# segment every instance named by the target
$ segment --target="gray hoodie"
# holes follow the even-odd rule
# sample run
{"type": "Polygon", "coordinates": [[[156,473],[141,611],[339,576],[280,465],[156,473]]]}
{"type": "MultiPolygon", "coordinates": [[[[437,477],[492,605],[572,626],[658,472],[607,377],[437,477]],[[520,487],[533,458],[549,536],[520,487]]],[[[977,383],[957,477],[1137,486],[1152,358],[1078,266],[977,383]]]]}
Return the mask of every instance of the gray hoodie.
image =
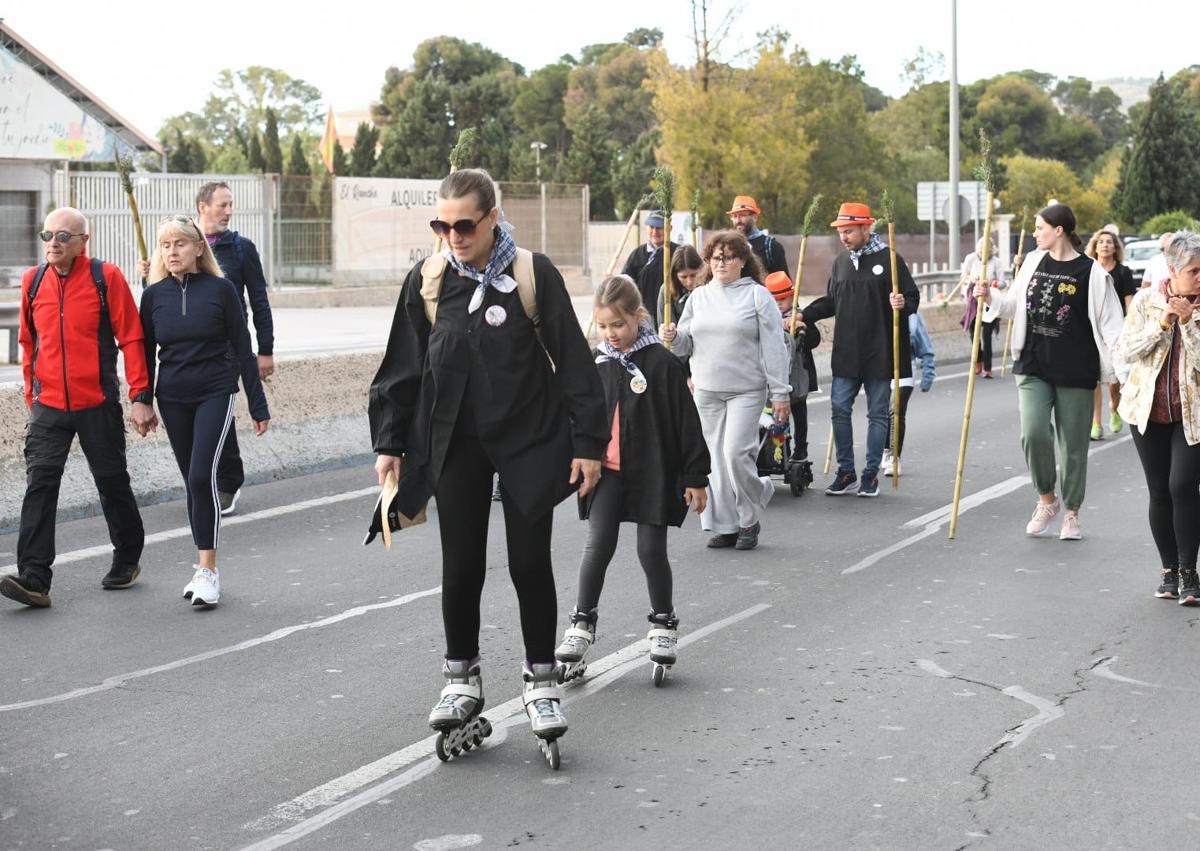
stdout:
{"type": "Polygon", "coordinates": [[[789,362],[780,312],[769,292],[750,277],[744,277],[725,285],[713,281],[695,289],[688,298],[677,326],[678,334],[673,344],[674,354],[691,357],[692,378],[697,388],[714,392],[745,393],[767,388],[772,401],[788,402],[790,390],[788,379],[789,362]]]}

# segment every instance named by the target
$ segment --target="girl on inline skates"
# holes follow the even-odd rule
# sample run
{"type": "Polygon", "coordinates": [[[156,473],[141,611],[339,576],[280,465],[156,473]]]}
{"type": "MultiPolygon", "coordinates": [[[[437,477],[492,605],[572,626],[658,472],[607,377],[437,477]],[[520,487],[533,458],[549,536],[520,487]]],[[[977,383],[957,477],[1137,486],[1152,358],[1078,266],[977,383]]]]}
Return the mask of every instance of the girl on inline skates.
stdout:
{"type": "Polygon", "coordinates": [[[566,679],[580,675],[586,670],[585,656],[595,640],[598,604],[608,566],[614,554],[621,522],[637,522],[637,553],[646,576],[651,605],[649,643],[656,685],[661,683],[664,670],[675,662],[678,623],[673,606],[671,569],[667,553],[667,525],[682,526],[689,507],[699,514],[706,505],[710,461],[699,418],[682,365],[663,345],[650,326],[637,286],[630,278],[620,275],[606,279],[596,293],[594,311],[600,342],[594,353],[604,388],[611,437],[602,464],[601,480],[592,494],[580,497],[580,514],[590,525],[580,567],[577,602],[556,657],[567,666],[566,679]]]}

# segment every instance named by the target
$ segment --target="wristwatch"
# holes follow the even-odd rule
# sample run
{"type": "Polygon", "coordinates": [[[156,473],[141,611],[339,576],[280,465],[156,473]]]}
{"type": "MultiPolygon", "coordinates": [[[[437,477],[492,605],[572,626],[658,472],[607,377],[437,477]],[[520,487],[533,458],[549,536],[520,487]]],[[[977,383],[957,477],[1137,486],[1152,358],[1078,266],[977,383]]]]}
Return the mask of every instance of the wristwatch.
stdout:
{"type": "Polygon", "coordinates": [[[148,405],[151,404],[153,399],[151,391],[147,389],[140,392],[133,397],[132,401],[135,403],[139,403],[148,405]]]}

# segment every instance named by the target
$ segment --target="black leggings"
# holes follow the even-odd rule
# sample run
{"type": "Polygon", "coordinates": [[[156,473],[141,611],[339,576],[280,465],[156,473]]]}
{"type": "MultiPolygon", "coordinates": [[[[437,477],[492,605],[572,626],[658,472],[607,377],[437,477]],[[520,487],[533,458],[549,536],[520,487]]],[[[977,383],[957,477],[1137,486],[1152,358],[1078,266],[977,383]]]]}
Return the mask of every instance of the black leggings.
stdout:
{"type": "Polygon", "coordinates": [[[192,403],[171,402],[159,399],[159,410],[172,449],[185,482],[187,494],[187,512],[195,545],[198,550],[216,550],[219,541],[220,507],[218,498],[217,467],[223,444],[232,427],[235,393],[192,403]]]}
{"type": "MultiPolygon", "coordinates": [[[[583,552],[579,573],[577,610],[585,613],[597,608],[604,583],[606,571],[615,553],[622,513],[622,487],[620,473],[606,468],[602,470],[602,475],[591,504],[588,526],[588,537],[583,552]]],[[[646,577],[653,612],[660,614],[672,613],[672,574],[667,552],[667,526],[637,523],[637,553],[646,577]]]]}
{"type": "Polygon", "coordinates": [[[791,460],[803,460],[807,458],[808,452],[808,433],[807,396],[800,399],[794,399],[790,401],[793,446],[791,460]]]}
{"type": "Polygon", "coordinates": [[[1144,432],[1131,425],[1132,436],[1144,469],[1149,495],[1149,525],[1164,568],[1176,567],[1195,568],[1197,563],[1197,551],[1200,544],[1200,444],[1188,446],[1181,422],[1167,424],[1148,423],[1144,432]]]}
{"type": "MultiPolygon", "coordinates": [[[[472,660],[479,655],[480,605],[486,570],[488,533],[494,466],[477,438],[456,433],[451,441],[436,492],[439,526],[443,556],[442,609],[447,644],[446,659],[472,660]]],[[[501,485],[510,575],[517,594],[527,663],[553,663],[557,621],[557,603],[550,551],[553,511],[531,522],[524,517],[501,485]]]]}
{"type": "MultiPolygon", "coordinates": [[[[990,322],[983,322],[981,327],[980,362],[984,371],[991,372],[993,356],[992,345],[992,338],[997,329],[998,319],[990,322]]],[[[974,330],[973,323],[966,328],[966,335],[973,340],[974,330]]]]}
{"type": "MultiPolygon", "coordinates": [[[[906,431],[906,416],[908,404],[913,392],[913,386],[900,386],[899,391],[899,413],[895,420],[898,424],[897,447],[897,457],[902,455],[906,431]]],[[[893,420],[892,413],[889,409],[889,432],[887,449],[891,450],[891,424],[893,420]]]]}

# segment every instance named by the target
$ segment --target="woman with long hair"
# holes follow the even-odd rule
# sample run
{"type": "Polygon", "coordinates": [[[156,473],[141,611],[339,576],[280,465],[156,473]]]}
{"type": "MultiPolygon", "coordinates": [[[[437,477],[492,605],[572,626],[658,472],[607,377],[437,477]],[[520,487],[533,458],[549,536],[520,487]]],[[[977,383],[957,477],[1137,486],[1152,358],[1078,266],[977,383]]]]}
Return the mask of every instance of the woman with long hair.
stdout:
{"type": "Polygon", "coordinates": [[[757,463],[759,420],[768,402],[778,423],[786,423],[790,415],[788,371],[789,362],[779,309],[763,283],[762,267],[745,237],[735,230],[714,233],[705,244],[703,259],[712,271],[712,281],[692,292],[677,323],[665,324],[660,330],[661,339],[673,342],[676,354],[690,356],[696,401],[713,468],[710,478],[711,498],[702,516],[702,528],[717,533],[708,541],[708,547],[747,550],[757,546],[763,512],[773,493],[771,479],[758,476],[757,463]]]}
{"type": "Polygon", "coordinates": [[[1122,314],[1111,278],[1097,262],[1079,252],[1083,242],[1076,232],[1076,219],[1069,206],[1051,203],[1036,215],[1034,233],[1037,249],[1026,256],[1014,285],[1006,292],[998,292],[984,282],[975,284],[975,296],[985,301],[984,321],[1007,318],[1013,321],[1012,349],[1018,393],[1022,448],[1039,499],[1025,533],[1034,537],[1046,531],[1054,517],[1063,512],[1060,540],[1079,540],[1082,536],[1078,514],[1085,495],[1089,433],[1094,392],[1101,377],[1112,374],[1111,348],[1121,333],[1122,314]],[[1061,501],[1055,489],[1059,482],[1063,491],[1061,501]]]}
{"type": "MultiPolygon", "coordinates": [[[[1113,231],[1101,229],[1092,235],[1084,252],[1088,257],[1092,257],[1112,277],[1115,290],[1120,301],[1123,315],[1127,313],[1130,302],[1140,287],[1134,280],[1132,273],[1123,263],[1124,252],[1123,243],[1113,231]]],[[[1120,384],[1111,380],[1108,384],[1110,400],[1109,428],[1115,434],[1121,430],[1124,423],[1118,411],[1120,396],[1120,384]]],[[[1095,393],[1093,419],[1090,436],[1093,441],[1103,437],[1102,420],[1102,388],[1098,386],[1095,393]]]]}
{"type": "Polygon", "coordinates": [[[186,486],[188,517],[198,556],[193,575],[182,593],[196,607],[210,607],[219,603],[220,587],[217,560],[221,512],[216,473],[221,451],[230,431],[240,379],[247,396],[256,437],[267,433],[270,416],[241,302],[232,282],[224,278],[205,237],[195,222],[185,215],[164,219],[159,226],[148,281],[155,282],[144,290],[140,305],[147,364],[163,424],[186,486]]]}
{"type": "MultiPolygon", "coordinates": [[[[994,289],[1006,290],[1008,285],[994,241],[985,236],[979,239],[975,251],[967,255],[962,264],[960,278],[967,290],[967,305],[961,320],[961,326],[969,337],[973,337],[978,302],[974,295],[972,284],[980,280],[982,272],[982,256],[986,243],[988,251],[988,262],[987,273],[983,276],[994,289]]],[[[981,374],[984,379],[992,379],[992,339],[998,328],[998,321],[985,321],[982,323],[980,357],[975,366],[976,374],[981,374]]]]}

